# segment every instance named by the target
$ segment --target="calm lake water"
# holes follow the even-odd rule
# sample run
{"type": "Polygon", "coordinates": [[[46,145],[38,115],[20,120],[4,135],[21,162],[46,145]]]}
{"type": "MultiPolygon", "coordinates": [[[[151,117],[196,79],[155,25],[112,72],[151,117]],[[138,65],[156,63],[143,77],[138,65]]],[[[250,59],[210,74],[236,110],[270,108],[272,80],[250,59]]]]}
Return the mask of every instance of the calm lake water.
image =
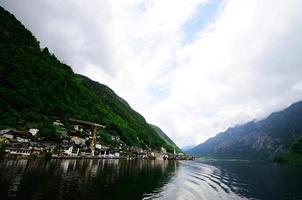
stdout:
{"type": "Polygon", "coordinates": [[[79,199],[173,199],[247,199],[302,199],[302,166],[277,165],[269,163],[236,162],[224,161],[207,162],[197,161],[178,161],[116,160],[67,160],[33,161],[21,160],[17,161],[9,160],[2,160],[0,163],[0,200],[11,199],[70,199],[74,200],[79,199]]]}

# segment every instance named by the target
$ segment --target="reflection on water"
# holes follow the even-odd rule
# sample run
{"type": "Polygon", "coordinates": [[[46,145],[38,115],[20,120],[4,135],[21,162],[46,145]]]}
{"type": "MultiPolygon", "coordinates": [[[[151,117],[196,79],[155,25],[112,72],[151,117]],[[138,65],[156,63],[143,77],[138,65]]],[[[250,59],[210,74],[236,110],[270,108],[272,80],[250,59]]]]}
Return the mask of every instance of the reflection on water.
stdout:
{"type": "Polygon", "coordinates": [[[21,160],[17,161],[9,160],[0,161],[0,199],[86,199],[208,199],[302,199],[302,193],[301,186],[302,174],[301,167],[297,166],[276,165],[261,163],[237,162],[213,162],[207,163],[195,161],[185,161],[173,162],[169,161],[125,160],[67,160],[33,161],[21,160]]]}
{"type": "Polygon", "coordinates": [[[23,160],[17,161],[9,160],[1,161],[0,166],[0,199],[84,199],[123,199],[126,194],[129,199],[141,199],[158,188],[162,187],[164,183],[168,182],[170,178],[174,173],[177,164],[166,161],[159,161],[135,160],[129,161],[128,160],[52,160],[47,162],[43,161],[31,161],[23,160]]]}

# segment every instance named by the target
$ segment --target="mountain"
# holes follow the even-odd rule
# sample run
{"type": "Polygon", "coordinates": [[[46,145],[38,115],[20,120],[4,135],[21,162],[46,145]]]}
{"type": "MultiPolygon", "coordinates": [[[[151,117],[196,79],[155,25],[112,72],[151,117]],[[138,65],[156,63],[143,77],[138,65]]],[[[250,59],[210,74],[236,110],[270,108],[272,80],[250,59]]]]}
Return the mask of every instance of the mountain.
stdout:
{"type": "Polygon", "coordinates": [[[155,149],[160,149],[163,145],[169,152],[173,152],[173,147],[165,142],[153,129],[140,114],[133,110],[126,101],[117,95],[109,87],[91,80],[84,76],[76,74],[72,71],[71,67],[59,61],[54,54],[50,53],[47,48],[41,49],[38,41],[14,16],[0,7],[0,120],[0,128],[15,127],[21,126],[19,122],[25,123],[29,126],[38,127],[42,135],[52,138],[59,138],[59,133],[53,132],[52,122],[58,119],[68,125],[70,117],[94,122],[106,125],[106,129],[99,135],[103,140],[109,142],[112,135],[120,137],[128,146],[148,147],[147,145],[155,149]]]}
{"type": "Polygon", "coordinates": [[[169,145],[175,147],[176,152],[182,152],[180,148],[164,133],[158,126],[151,124],[149,124],[155,131],[159,136],[160,137],[169,145]]]}
{"type": "Polygon", "coordinates": [[[301,136],[295,139],[290,147],[288,152],[285,154],[281,154],[274,156],[273,161],[273,162],[280,163],[289,163],[302,164],[302,134],[301,136]]]}
{"type": "Polygon", "coordinates": [[[190,146],[185,146],[180,149],[185,152],[186,152],[194,148],[196,146],[194,145],[188,145],[190,146]]]}
{"type": "Polygon", "coordinates": [[[190,150],[186,153],[196,156],[201,156],[219,158],[230,158],[253,159],[270,159],[276,155],[286,153],[292,145],[295,140],[302,134],[302,101],[295,103],[282,111],[273,113],[265,119],[258,122],[252,121],[243,125],[232,127],[201,144],[190,150]]]}

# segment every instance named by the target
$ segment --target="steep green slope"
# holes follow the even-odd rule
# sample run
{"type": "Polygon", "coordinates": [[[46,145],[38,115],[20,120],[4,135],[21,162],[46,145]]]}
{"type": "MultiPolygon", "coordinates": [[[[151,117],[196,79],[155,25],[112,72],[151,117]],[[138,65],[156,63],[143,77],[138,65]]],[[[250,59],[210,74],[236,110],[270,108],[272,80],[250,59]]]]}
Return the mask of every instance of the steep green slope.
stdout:
{"type": "Polygon", "coordinates": [[[150,146],[158,150],[162,145],[171,152],[174,148],[166,144],[146,122],[142,116],[130,108],[127,103],[106,86],[93,81],[83,76],[74,74],[70,67],[62,63],[52,54],[45,48],[41,50],[38,42],[32,34],[12,15],[0,7],[0,117],[0,128],[13,127],[17,127],[20,121],[25,121],[29,124],[35,124],[41,128],[45,127],[49,127],[53,120],[60,119],[67,124],[69,118],[76,118],[96,122],[107,126],[106,131],[109,134],[118,135],[125,142],[129,145],[143,147],[150,146]]]}
{"type": "Polygon", "coordinates": [[[157,133],[168,145],[176,147],[175,148],[176,152],[182,152],[180,148],[164,133],[158,126],[151,124],[149,124],[157,133]]]}
{"type": "Polygon", "coordinates": [[[220,133],[214,137],[188,151],[187,153],[197,156],[206,156],[220,158],[230,158],[253,159],[270,159],[277,155],[287,153],[295,139],[299,137],[302,132],[302,101],[293,104],[282,111],[273,113],[265,119],[258,122],[253,121],[243,125],[230,128],[224,132],[220,133]]]}
{"type": "Polygon", "coordinates": [[[273,159],[274,162],[281,163],[289,163],[302,164],[302,134],[301,136],[296,139],[295,139],[290,148],[288,152],[285,154],[276,155],[273,159]]]}

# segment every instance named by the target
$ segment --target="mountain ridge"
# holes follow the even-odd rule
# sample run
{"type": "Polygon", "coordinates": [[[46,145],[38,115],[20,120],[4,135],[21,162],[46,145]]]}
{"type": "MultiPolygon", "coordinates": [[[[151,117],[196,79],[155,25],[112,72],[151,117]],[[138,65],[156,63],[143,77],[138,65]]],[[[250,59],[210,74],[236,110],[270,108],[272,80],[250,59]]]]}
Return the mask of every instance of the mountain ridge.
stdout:
{"type": "Polygon", "coordinates": [[[180,149],[185,152],[191,150],[189,149],[193,149],[196,145],[187,145],[189,146],[185,146],[180,149]]]}
{"type": "MultiPolygon", "coordinates": [[[[120,137],[127,145],[148,148],[148,144],[151,148],[159,150],[163,145],[169,152],[173,152],[173,147],[169,145],[157,135],[157,134],[149,125],[142,115],[132,109],[128,103],[107,86],[92,80],[82,75],[75,74],[71,67],[59,61],[54,54],[50,53],[47,47],[41,49],[38,41],[28,29],[11,14],[0,6],[0,114],[0,128],[15,127],[20,128],[19,122],[24,121],[29,126],[39,128],[42,132],[53,128],[51,123],[56,120],[60,120],[65,124],[69,124],[68,119],[73,118],[96,122],[105,125],[106,129],[100,134],[100,137],[110,143],[111,135],[120,137]]],[[[58,133],[49,136],[54,139],[59,137],[58,133]]]]}
{"type": "Polygon", "coordinates": [[[162,129],[157,126],[152,124],[149,124],[158,134],[166,143],[174,147],[175,147],[176,152],[182,152],[182,150],[168,137],[166,133],[161,130],[162,129]]]}
{"type": "Polygon", "coordinates": [[[219,133],[215,136],[209,139],[203,143],[186,152],[195,156],[222,158],[236,158],[263,159],[270,159],[276,155],[285,153],[288,151],[294,140],[302,134],[302,101],[299,101],[280,111],[271,113],[269,116],[262,120],[258,121],[251,121],[245,124],[229,128],[225,131],[219,133]]]}

